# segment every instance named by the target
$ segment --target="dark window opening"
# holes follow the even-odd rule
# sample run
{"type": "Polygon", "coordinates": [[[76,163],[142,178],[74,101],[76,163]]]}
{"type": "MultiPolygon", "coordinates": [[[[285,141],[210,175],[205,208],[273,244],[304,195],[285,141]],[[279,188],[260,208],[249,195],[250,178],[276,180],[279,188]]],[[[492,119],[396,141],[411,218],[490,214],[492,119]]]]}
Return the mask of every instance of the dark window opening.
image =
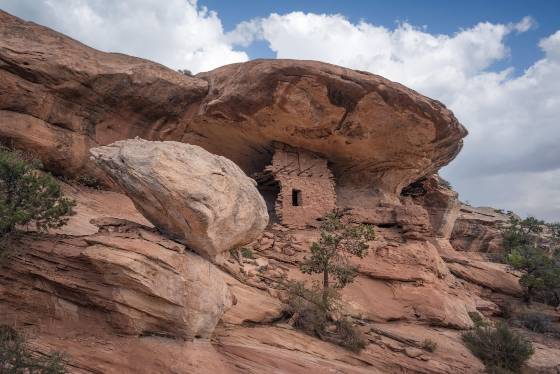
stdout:
{"type": "Polygon", "coordinates": [[[295,206],[302,206],[302,195],[301,190],[293,189],[292,192],[292,205],[295,206]]]}

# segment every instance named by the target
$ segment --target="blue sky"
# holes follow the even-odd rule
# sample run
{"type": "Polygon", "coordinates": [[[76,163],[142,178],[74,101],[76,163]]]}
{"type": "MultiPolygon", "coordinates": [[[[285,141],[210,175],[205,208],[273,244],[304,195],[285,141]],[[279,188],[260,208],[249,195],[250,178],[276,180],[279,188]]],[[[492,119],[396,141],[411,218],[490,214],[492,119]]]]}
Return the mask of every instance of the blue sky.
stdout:
{"type": "MultiPolygon", "coordinates": [[[[511,36],[507,42],[512,52],[508,61],[495,63],[494,69],[500,69],[510,64],[520,73],[542,56],[542,52],[537,45],[539,40],[557,30],[560,24],[560,0],[526,1],[481,0],[459,1],[437,0],[420,1],[416,0],[392,1],[289,0],[278,1],[268,0],[233,1],[215,0],[205,0],[198,3],[219,13],[225,31],[233,30],[237,24],[248,19],[259,17],[265,17],[271,13],[287,13],[298,11],[325,14],[340,13],[354,23],[363,19],[369,22],[391,28],[399,22],[407,22],[417,26],[426,26],[429,32],[439,34],[451,34],[480,22],[507,23],[529,16],[536,20],[536,27],[530,32],[511,36]]],[[[273,58],[274,54],[268,47],[266,42],[261,42],[246,49],[251,59],[260,58],[273,58]]]]}
{"type": "Polygon", "coordinates": [[[552,221],[560,221],[560,56],[560,0],[542,1],[435,1],[334,1],[286,0],[282,1],[154,0],[0,0],[0,8],[25,19],[45,25],[103,51],[126,53],[159,62],[173,69],[186,68],[196,73],[213,69],[222,65],[258,58],[312,59],[372,72],[401,83],[448,106],[469,131],[464,148],[455,160],[439,172],[455,187],[463,201],[515,211],[522,215],[533,215],[552,221]]]}

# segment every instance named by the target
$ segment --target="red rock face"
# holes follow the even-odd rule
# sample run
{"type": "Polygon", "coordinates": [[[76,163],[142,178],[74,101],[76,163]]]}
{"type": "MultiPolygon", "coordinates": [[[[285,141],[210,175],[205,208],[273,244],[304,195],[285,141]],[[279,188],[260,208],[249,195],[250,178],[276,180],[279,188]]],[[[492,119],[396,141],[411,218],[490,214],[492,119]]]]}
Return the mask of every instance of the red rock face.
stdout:
{"type": "Polygon", "coordinates": [[[321,154],[331,163],[341,194],[349,186],[369,189],[377,199],[394,201],[402,188],[422,176],[433,173],[453,159],[461,148],[466,131],[444,105],[379,76],[312,61],[277,60],[260,60],[231,65],[190,77],[145,60],[119,54],[103,53],[48,29],[0,12],[0,138],[22,148],[33,149],[53,171],[75,174],[94,167],[88,161],[88,148],[136,136],[151,140],[177,140],[201,146],[210,152],[225,156],[235,162],[248,174],[262,170],[271,160],[274,140],[321,154]]]}
{"type": "Polygon", "coordinates": [[[484,252],[497,252],[501,251],[502,235],[500,230],[500,226],[508,222],[510,218],[505,214],[488,207],[484,208],[476,208],[463,204],[461,207],[451,235],[451,243],[456,250],[461,251],[484,252]]]}
{"type": "MultiPolygon", "coordinates": [[[[72,176],[97,172],[87,153],[90,148],[137,136],[150,140],[175,140],[193,144],[232,160],[251,176],[271,165],[276,142],[316,154],[328,177],[316,182],[316,172],[279,181],[286,184],[290,201],[292,189],[302,190],[303,205],[321,182],[329,186],[312,197],[315,207],[330,209],[334,204],[345,209],[346,219],[374,224],[376,236],[366,257],[358,262],[357,280],[343,291],[344,313],[356,319],[369,345],[358,355],[297,331],[282,323],[284,280],[310,279],[298,270],[319,230],[271,224],[259,239],[240,250],[227,253],[219,269],[155,231],[122,220],[148,224],[122,194],[66,186],[65,193],[78,200],[77,213],[64,228],[45,236],[25,237],[25,249],[9,267],[0,267],[0,323],[12,323],[33,333],[32,349],[43,353],[55,348],[67,353],[73,372],[304,373],[336,371],[347,373],[395,372],[456,373],[482,372],[482,364],[462,345],[460,331],[473,325],[467,312],[478,310],[490,316],[499,310],[491,295],[514,297],[521,293],[517,277],[503,265],[490,264],[476,252],[491,244],[478,232],[480,213],[459,211],[456,193],[442,186],[433,174],[460,151],[466,131],[444,105],[376,75],[311,61],[260,60],[230,65],[191,78],[155,63],[129,56],[100,52],[46,28],[26,22],[0,11],[0,139],[37,154],[51,171],[72,176]],[[401,189],[418,180],[424,194],[401,196],[401,189]],[[437,341],[436,352],[421,352],[424,339],[437,341]],[[300,188],[289,183],[305,178],[314,188],[300,188]],[[212,334],[211,342],[197,339],[212,334]],[[223,288],[224,281],[232,297],[223,288]]],[[[557,358],[560,350],[542,345],[531,367],[544,367],[542,356],[557,358]]],[[[305,223],[317,215],[306,209],[305,223]]],[[[285,210],[296,218],[298,205],[285,210]]]]}

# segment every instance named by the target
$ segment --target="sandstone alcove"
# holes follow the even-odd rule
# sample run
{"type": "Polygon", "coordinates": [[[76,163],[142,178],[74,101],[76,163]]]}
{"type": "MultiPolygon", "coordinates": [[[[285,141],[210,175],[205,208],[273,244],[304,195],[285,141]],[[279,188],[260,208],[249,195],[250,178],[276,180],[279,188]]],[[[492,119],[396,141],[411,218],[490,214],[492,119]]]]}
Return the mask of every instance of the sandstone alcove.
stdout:
{"type": "Polygon", "coordinates": [[[315,222],[315,221],[334,209],[336,205],[335,181],[326,159],[312,152],[280,143],[275,143],[273,156],[270,164],[260,173],[255,173],[254,178],[258,181],[259,190],[265,199],[272,222],[276,221],[294,227],[304,227],[315,222]]]}

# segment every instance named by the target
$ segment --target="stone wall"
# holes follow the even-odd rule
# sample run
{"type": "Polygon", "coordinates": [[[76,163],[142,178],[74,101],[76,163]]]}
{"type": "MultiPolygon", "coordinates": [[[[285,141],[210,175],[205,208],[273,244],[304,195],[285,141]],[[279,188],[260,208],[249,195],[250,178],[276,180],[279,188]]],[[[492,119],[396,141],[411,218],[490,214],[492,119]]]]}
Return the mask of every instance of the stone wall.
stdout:
{"type": "Polygon", "coordinates": [[[336,207],[336,201],[335,184],[333,176],[327,165],[327,160],[307,151],[290,147],[286,145],[277,145],[271,164],[264,170],[273,175],[274,179],[280,184],[280,190],[276,203],[276,215],[283,224],[295,227],[304,227],[309,224],[313,225],[317,219],[322,217],[331,211],[336,207]]]}

